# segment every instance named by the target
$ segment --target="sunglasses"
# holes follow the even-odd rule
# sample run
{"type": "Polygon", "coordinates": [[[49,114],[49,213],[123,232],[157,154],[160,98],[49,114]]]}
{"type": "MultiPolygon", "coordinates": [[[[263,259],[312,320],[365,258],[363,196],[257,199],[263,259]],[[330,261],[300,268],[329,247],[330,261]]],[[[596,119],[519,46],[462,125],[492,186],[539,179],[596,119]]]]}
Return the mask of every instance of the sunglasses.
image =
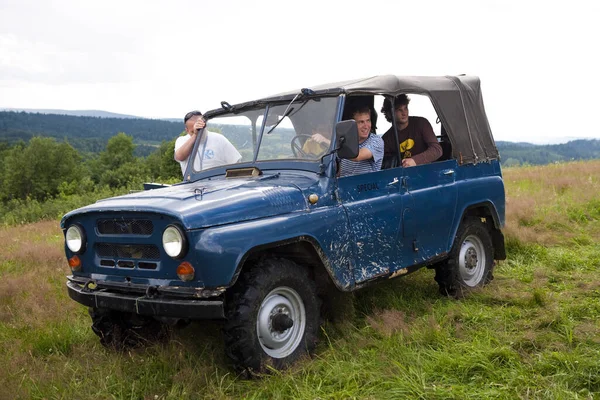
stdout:
{"type": "Polygon", "coordinates": [[[187,113],[184,118],[184,123],[185,123],[191,118],[194,116],[201,116],[202,114],[201,112],[196,110],[197,111],[192,111],[187,113]]]}

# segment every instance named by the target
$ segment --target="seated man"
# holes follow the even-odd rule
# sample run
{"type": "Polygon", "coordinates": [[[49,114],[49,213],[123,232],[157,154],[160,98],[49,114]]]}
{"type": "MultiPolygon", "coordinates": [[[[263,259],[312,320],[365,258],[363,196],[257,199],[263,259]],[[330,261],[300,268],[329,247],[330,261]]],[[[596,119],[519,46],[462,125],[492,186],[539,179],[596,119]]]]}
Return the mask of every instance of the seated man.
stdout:
{"type": "Polygon", "coordinates": [[[383,139],[371,132],[371,126],[370,109],[368,106],[359,108],[352,113],[352,118],[357,122],[359,137],[359,152],[357,157],[353,159],[341,159],[339,165],[339,174],[341,177],[346,176],[371,172],[380,171],[383,159],[384,147],[383,139]]]}
{"type": "MultiPolygon", "coordinates": [[[[426,118],[409,116],[408,105],[410,100],[406,94],[401,94],[395,98],[395,113],[397,133],[403,167],[406,167],[430,163],[441,157],[442,153],[442,149],[434,133],[430,123],[426,118]]],[[[385,156],[396,156],[396,143],[394,139],[393,125],[383,136],[385,156]]],[[[384,114],[388,122],[392,122],[392,105],[390,100],[386,97],[381,110],[384,114]]]]}
{"type": "MultiPolygon", "coordinates": [[[[231,164],[239,162],[242,157],[235,147],[231,144],[227,138],[221,134],[205,130],[195,158],[194,161],[194,169],[197,171],[208,169],[222,165],[231,164]]],[[[175,149],[174,156],[175,160],[179,162],[183,174],[184,174],[199,130],[205,127],[205,122],[200,111],[193,111],[186,114],[184,118],[184,124],[187,135],[178,137],[175,143],[175,149]]]]}
{"type": "Polygon", "coordinates": [[[318,123],[312,130],[312,134],[310,138],[308,138],[302,147],[302,152],[308,155],[317,157],[322,156],[326,152],[329,147],[331,142],[331,138],[332,130],[331,124],[323,123],[318,123]]]}

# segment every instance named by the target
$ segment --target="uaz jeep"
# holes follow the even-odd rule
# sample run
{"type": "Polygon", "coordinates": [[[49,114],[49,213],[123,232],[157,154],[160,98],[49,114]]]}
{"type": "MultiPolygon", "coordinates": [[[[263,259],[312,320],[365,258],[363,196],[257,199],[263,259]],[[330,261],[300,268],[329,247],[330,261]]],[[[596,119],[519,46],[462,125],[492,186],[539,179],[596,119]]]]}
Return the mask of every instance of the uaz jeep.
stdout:
{"type": "MultiPolygon", "coordinates": [[[[427,267],[436,269],[436,281],[443,294],[456,295],[489,282],[495,259],[506,258],[502,232],[505,216],[505,197],[498,152],[486,117],[478,78],[466,76],[424,77],[379,76],[299,90],[237,105],[222,102],[220,108],[206,113],[207,129],[224,135],[242,154],[241,162],[201,171],[190,161],[181,184],[106,199],[66,214],[61,221],[71,273],[66,284],[71,298],[89,308],[94,331],[105,346],[123,347],[163,335],[166,325],[201,319],[224,319],[225,351],[239,369],[261,372],[270,367],[282,368],[314,349],[318,336],[322,303],[331,289],[347,292],[427,267]],[[338,177],[339,160],[355,158],[358,150],[357,124],[349,118],[349,108],[365,104],[371,110],[373,129],[378,125],[376,105],[384,98],[392,101],[401,93],[429,100],[443,154],[436,162],[403,168],[399,153],[385,157],[381,171],[338,177]],[[330,145],[319,156],[308,153],[304,146],[316,124],[330,125],[330,145]]],[[[197,141],[192,155],[201,147],[197,141]]]]}

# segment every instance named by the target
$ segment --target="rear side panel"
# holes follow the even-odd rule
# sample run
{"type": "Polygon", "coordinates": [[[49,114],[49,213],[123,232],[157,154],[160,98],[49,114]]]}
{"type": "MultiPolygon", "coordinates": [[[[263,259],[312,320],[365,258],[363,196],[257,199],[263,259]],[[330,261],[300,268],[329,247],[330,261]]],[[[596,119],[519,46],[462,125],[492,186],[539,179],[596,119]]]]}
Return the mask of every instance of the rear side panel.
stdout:
{"type": "Polygon", "coordinates": [[[500,229],[504,227],[505,221],[505,190],[500,170],[499,161],[493,159],[490,163],[468,164],[461,166],[457,169],[457,177],[456,181],[458,201],[457,202],[458,207],[453,224],[453,234],[449,238],[448,248],[450,249],[453,244],[454,237],[462,220],[468,209],[476,207],[484,208],[489,211],[494,221],[496,228],[500,229]]]}

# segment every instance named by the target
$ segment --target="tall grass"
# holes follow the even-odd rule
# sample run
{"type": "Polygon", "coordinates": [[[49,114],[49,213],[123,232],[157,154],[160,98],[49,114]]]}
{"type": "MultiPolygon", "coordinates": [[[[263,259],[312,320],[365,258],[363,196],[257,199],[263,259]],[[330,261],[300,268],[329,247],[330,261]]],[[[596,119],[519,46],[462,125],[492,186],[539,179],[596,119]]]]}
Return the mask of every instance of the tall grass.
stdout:
{"type": "Polygon", "coordinates": [[[507,226],[505,232],[508,236],[526,242],[537,243],[541,245],[592,244],[599,241],[600,233],[600,161],[553,164],[542,166],[504,169],[504,177],[507,194],[507,226]]]}
{"type": "Polygon", "coordinates": [[[63,282],[68,270],[63,252],[63,239],[56,220],[0,229],[0,303],[0,398],[47,399],[239,399],[349,399],[463,399],[468,398],[517,399],[600,399],[600,301],[599,190],[600,162],[585,162],[504,170],[507,195],[507,260],[497,266],[493,283],[459,301],[438,296],[432,270],[424,270],[347,296],[354,307],[335,321],[323,324],[320,344],[313,359],[304,359],[287,371],[276,372],[257,381],[238,378],[224,359],[220,323],[198,323],[176,332],[171,342],[120,354],[103,348],[89,328],[90,321],[85,309],[68,298],[63,282]]]}

